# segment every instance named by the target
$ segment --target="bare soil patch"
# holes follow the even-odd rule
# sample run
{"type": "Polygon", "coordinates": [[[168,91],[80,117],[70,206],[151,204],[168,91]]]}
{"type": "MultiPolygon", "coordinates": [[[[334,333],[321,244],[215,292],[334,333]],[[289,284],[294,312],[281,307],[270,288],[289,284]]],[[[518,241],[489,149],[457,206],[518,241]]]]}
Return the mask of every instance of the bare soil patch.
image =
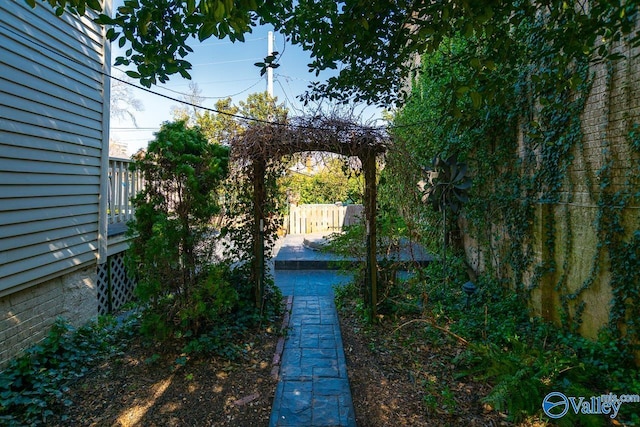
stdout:
{"type": "Polygon", "coordinates": [[[177,349],[158,346],[145,346],[140,339],[132,342],[125,355],[111,359],[97,368],[89,375],[71,385],[66,392],[67,405],[60,408],[51,425],[68,426],[266,426],[268,422],[277,381],[270,374],[278,335],[270,330],[249,332],[241,339],[243,351],[238,359],[231,361],[216,357],[187,357],[177,349]]]}

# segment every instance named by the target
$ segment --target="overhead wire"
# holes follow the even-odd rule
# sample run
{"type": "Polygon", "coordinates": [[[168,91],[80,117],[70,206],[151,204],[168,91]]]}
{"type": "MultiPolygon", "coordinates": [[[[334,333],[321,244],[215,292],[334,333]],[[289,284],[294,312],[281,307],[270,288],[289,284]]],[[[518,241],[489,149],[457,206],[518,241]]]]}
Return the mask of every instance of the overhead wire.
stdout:
{"type": "MultiPolygon", "coordinates": [[[[256,79],[243,79],[246,80],[251,80],[255,82],[243,90],[242,90],[233,94],[222,96],[197,96],[203,100],[210,99],[221,99],[230,98],[246,92],[256,86],[264,80],[261,78],[256,79]]],[[[187,97],[192,95],[187,93],[172,89],[171,88],[158,86],[159,89],[187,97]]],[[[111,67],[113,68],[126,75],[126,72],[116,67],[111,67]]],[[[215,83],[223,83],[221,82],[212,82],[215,83]]],[[[136,84],[134,87],[139,88],[136,84]]],[[[239,80],[233,80],[236,81],[241,81],[239,80]]]]}
{"type": "MultiPolygon", "coordinates": [[[[220,114],[238,119],[277,126],[291,126],[301,128],[324,130],[313,126],[291,124],[273,121],[265,120],[253,117],[245,116],[198,105],[164,94],[119,78],[105,71],[96,69],[80,61],[30,38],[19,32],[7,27],[4,23],[0,23],[0,28],[38,47],[63,58],[67,60],[91,69],[93,71],[110,79],[115,80],[127,85],[154,95],[188,106],[202,109],[213,113],[220,114]]],[[[398,125],[374,126],[355,125],[352,127],[368,130],[388,130],[392,128],[405,128],[415,126],[419,126],[427,122],[418,122],[410,124],[398,125]]],[[[256,86],[261,80],[255,83],[256,86]]]]}

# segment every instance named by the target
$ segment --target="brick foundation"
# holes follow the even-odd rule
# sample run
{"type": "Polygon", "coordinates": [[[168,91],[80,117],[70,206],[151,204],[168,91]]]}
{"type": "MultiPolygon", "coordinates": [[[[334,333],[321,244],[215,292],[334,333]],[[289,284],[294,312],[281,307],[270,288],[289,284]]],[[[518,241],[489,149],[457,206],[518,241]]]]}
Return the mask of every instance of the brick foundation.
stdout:
{"type": "Polygon", "coordinates": [[[57,317],[62,317],[74,326],[80,326],[98,314],[96,282],[97,280],[96,269],[93,265],[74,272],[15,293],[0,298],[0,364],[0,368],[5,366],[7,362],[29,347],[44,339],[47,335],[51,326],[57,317]]]}

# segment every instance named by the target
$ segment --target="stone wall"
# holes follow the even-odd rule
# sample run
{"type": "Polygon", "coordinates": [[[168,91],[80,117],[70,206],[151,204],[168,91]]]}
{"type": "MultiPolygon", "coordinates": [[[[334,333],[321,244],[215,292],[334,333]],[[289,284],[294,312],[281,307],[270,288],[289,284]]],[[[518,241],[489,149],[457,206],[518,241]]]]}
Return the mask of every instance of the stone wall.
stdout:
{"type": "Polygon", "coordinates": [[[51,326],[57,317],[62,317],[74,326],[80,326],[98,314],[97,293],[96,285],[97,277],[95,264],[66,275],[0,298],[0,361],[0,367],[29,347],[46,337],[51,326]]]}

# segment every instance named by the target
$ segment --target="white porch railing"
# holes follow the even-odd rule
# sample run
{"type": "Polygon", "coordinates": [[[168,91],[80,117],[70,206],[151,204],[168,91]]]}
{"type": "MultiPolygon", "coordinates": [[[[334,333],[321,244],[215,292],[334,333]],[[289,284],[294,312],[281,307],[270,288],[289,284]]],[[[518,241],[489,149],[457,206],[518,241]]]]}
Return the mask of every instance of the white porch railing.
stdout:
{"type": "Polygon", "coordinates": [[[143,186],[143,181],[141,176],[135,171],[128,169],[133,160],[118,158],[109,158],[109,188],[107,214],[109,227],[120,225],[125,225],[130,220],[134,218],[135,211],[131,199],[143,186]]]}

